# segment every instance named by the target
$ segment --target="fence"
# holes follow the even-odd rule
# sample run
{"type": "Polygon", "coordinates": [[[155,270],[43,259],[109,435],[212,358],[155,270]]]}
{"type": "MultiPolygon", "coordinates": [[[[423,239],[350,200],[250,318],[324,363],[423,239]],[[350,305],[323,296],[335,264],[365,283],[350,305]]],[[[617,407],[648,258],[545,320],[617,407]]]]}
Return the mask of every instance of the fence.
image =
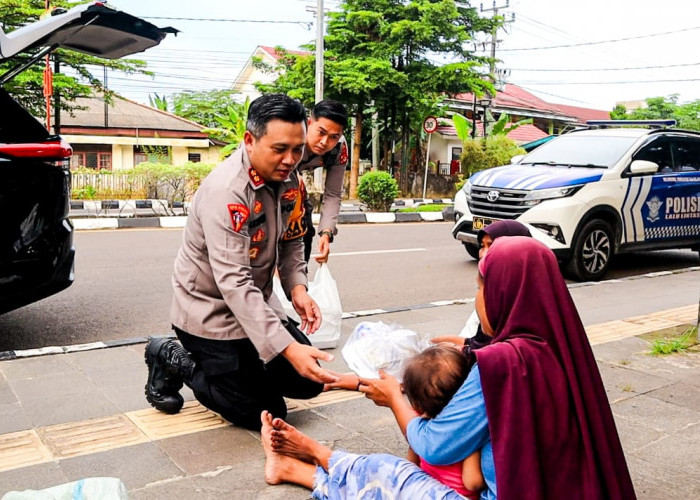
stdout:
{"type": "Polygon", "coordinates": [[[99,197],[110,198],[147,198],[147,181],[144,177],[133,176],[128,174],[80,173],[72,172],[72,192],[74,198],[96,198],[99,192],[99,197]]]}

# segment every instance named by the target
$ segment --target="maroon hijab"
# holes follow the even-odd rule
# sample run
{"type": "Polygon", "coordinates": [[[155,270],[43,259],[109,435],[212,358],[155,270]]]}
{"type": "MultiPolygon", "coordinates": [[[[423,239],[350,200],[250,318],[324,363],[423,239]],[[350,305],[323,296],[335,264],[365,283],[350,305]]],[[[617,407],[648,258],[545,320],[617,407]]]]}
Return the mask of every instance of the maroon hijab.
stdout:
{"type": "Polygon", "coordinates": [[[506,237],[495,240],[479,267],[484,280],[483,289],[486,314],[495,333],[492,344],[475,352],[478,361],[493,447],[498,495],[500,499],[631,499],[635,495],[605,390],[580,318],[562,277],[553,253],[537,240],[524,237],[506,237]]]}
{"type": "Polygon", "coordinates": [[[529,229],[523,224],[515,220],[503,219],[505,220],[499,220],[492,223],[480,230],[477,234],[478,245],[480,246],[484,235],[489,235],[494,240],[502,236],[531,236],[529,229]]]}

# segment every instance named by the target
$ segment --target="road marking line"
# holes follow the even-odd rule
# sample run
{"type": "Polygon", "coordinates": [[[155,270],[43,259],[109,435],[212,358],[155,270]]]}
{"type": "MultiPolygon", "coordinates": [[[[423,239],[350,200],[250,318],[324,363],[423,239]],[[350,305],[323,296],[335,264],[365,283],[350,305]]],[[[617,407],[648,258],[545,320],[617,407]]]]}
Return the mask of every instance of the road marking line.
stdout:
{"type": "MultiPolygon", "coordinates": [[[[362,255],[375,254],[398,253],[413,252],[426,251],[426,248],[414,248],[410,249],[403,249],[381,250],[368,251],[346,252],[335,252],[331,253],[332,257],[341,256],[349,256],[362,255]]],[[[315,254],[310,257],[315,257],[319,254],[315,254]]]]}

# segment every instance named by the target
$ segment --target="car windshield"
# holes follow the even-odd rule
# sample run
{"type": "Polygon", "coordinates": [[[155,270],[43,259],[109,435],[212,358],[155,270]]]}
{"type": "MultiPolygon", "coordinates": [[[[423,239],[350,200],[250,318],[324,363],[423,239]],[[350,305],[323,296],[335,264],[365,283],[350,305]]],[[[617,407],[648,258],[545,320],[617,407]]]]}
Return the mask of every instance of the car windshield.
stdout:
{"type": "Polygon", "coordinates": [[[630,148],[639,139],[635,137],[577,135],[573,134],[559,137],[544,144],[525,156],[519,164],[524,165],[529,164],[536,165],[577,166],[595,168],[611,168],[630,148]]]}

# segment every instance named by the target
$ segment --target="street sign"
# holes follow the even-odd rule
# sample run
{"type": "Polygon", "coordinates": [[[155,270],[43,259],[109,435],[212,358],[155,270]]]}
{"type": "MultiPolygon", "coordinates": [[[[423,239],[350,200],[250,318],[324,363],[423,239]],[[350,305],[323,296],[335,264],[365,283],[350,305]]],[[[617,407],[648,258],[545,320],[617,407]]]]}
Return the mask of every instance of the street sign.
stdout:
{"type": "Polygon", "coordinates": [[[438,123],[436,118],[432,116],[430,116],[426,118],[424,122],[423,127],[426,133],[431,134],[436,131],[438,127],[438,123]]]}

